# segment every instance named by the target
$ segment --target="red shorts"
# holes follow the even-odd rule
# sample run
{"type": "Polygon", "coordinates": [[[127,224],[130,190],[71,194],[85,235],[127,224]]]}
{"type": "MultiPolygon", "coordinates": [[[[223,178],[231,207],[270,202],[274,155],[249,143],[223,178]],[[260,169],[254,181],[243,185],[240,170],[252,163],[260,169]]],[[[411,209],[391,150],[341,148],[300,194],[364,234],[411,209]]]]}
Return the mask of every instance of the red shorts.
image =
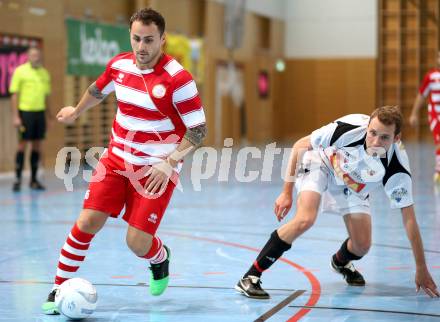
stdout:
{"type": "Polygon", "coordinates": [[[128,164],[127,167],[123,160],[116,155],[107,152],[101,158],[95,170],[85,196],[83,207],[85,209],[91,209],[110,214],[113,217],[118,217],[125,205],[125,211],[123,218],[128,224],[149,234],[154,235],[158,228],[162,218],[171,198],[175,185],[172,181],[169,181],[165,191],[159,196],[152,197],[143,195],[144,191],[144,187],[147,177],[140,175],[142,178],[133,177],[134,173],[142,167],[128,164]]]}

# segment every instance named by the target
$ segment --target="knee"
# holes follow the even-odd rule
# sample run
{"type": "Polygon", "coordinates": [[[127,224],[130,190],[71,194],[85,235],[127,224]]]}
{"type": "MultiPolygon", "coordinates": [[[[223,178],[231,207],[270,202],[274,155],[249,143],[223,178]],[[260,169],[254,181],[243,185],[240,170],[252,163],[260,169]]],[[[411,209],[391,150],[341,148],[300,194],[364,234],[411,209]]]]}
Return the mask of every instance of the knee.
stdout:
{"type": "Polygon", "coordinates": [[[311,213],[297,218],[296,218],[295,222],[297,230],[301,231],[299,232],[304,232],[311,228],[315,222],[316,216],[311,213]]]}
{"type": "Polygon", "coordinates": [[[22,141],[20,142],[19,143],[17,147],[17,152],[25,152],[26,146],[26,142],[22,141]]]}
{"type": "Polygon", "coordinates": [[[367,237],[355,241],[355,240],[352,239],[352,244],[354,249],[353,249],[356,254],[360,256],[367,254],[371,246],[371,239],[367,237]]]}
{"type": "Polygon", "coordinates": [[[141,257],[145,256],[148,252],[149,249],[150,248],[145,245],[141,245],[140,243],[135,240],[131,239],[127,237],[126,241],[127,245],[129,248],[136,256],[141,257]]]}
{"type": "Polygon", "coordinates": [[[300,229],[303,231],[305,231],[311,228],[313,225],[315,221],[313,218],[303,218],[305,219],[301,219],[299,223],[300,229]]]}
{"type": "Polygon", "coordinates": [[[31,150],[37,152],[41,151],[40,150],[40,142],[38,141],[32,141],[31,144],[31,150]]]}
{"type": "Polygon", "coordinates": [[[78,220],[77,221],[78,228],[83,232],[95,234],[96,233],[100,230],[102,226],[102,222],[95,217],[91,216],[80,216],[78,220]]]}
{"type": "Polygon", "coordinates": [[[127,234],[126,239],[126,243],[129,248],[136,256],[140,257],[144,257],[149,251],[152,245],[152,239],[148,238],[138,238],[140,237],[133,234],[127,234]]]}

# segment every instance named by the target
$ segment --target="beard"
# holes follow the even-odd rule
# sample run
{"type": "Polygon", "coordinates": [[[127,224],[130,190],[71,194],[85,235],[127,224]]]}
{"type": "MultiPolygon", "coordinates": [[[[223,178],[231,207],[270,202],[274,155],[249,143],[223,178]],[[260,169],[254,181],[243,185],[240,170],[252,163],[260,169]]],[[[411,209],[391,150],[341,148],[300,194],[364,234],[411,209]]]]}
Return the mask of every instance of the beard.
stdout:
{"type": "MultiPolygon", "coordinates": [[[[154,62],[157,57],[158,57],[158,53],[157,52],[155,53],[145,54],[141,55],[140,53],[136,53],[136,61],[139,66],[144,66],[149,65],[154,62]]],[[[154,66],[148,66],[152,68],[154,66]]]]}
{"type": "Polygon", "coordinates": [[[142,65],[144,65],[150,63],[152,61],[152,57],[149,55],[145,55],[137,54],[136,57],[137,62],[142,65]]]}

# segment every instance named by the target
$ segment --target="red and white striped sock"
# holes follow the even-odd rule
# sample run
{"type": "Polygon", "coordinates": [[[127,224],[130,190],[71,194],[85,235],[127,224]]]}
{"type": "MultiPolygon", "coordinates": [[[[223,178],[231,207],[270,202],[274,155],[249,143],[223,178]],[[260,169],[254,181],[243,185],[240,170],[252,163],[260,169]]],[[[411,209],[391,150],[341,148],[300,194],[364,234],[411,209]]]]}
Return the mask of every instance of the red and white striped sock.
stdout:
{"type": "Polygon", "coordinates": [[[77,271],[84,260],[91,241],[95,234],[91,234],[83,232],[79,229],[76,223],[75,223],[66,241],[61,250],[55,279],[54,288],[58,287],[61,284],[66,280],[72,278],[75,272],[77,271]]]}
{"type": "Polygon", "coordinates": [[[161,240],[157,236],[153,236],[152,244],[149,251],[148,251],[146,255],[142,256],[142,257],[147,259],[151,264],[158,264],[164,262],[167,258],[168,255],[166,250],[161,240]]]}
{"type": "Polygon", "coordinates": [[[435,166],[435,170],[436,172],[440,172],[440,149],[437,149],[436,151],[435,166]]]}

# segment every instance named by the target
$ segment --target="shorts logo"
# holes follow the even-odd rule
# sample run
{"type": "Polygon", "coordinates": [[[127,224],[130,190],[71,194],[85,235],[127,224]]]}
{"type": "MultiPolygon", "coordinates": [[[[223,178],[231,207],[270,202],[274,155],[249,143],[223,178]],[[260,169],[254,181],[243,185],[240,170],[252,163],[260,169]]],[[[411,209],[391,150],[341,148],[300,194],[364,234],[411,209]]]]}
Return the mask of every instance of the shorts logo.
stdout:
{"type": "Polygon", "coordinates": [[[152,93],[155,98],[161,98],[165,96],[166,90],[165,86],[161,84],[158,84],[153,87],[152,93]]]}
{"type": "Polygon", "coordinates": [[[90,194],[90,190],[87,190],[85,194],[85,195],[84,199],[87,200],[88,199],[90,194]]]}
{"type": "Polygon", "coordinates": [[[345,187],[343,190],[344,195],[349,196],[351,195],[351,190],[350,192],[349,188],[345,187]]]}
{"type": "Polygon", "coordinates": [[[158,220],[158,215],[154,213],[151,213],[149,216],[148,221],[154,224],[156,224],[157,218],[158,220]]]}

